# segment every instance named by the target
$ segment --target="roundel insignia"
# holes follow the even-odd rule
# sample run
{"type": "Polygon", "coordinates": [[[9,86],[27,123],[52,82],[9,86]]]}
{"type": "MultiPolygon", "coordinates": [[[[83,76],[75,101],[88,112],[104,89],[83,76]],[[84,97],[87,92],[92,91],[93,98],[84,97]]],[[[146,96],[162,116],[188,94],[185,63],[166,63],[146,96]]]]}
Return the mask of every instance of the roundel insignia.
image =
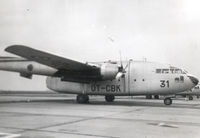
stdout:
{"type": "Polygon", "coordinates": [[[31,72],[32,70],[33,72],[33,66],[34,65],[30,64],[27,66],[27,70],[31,72]]]}

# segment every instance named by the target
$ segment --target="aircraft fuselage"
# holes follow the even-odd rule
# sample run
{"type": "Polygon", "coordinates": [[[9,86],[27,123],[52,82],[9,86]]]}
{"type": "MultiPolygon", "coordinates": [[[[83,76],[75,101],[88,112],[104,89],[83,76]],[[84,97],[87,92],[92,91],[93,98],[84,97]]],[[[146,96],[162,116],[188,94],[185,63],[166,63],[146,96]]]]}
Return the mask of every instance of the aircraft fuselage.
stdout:
{"type": "Polygon", "coordinates": [[[98,95],[118,95],[122,96],[129,95],[135,95],[158,94],[163,94],[161,95],[173,94],[190,89],[195,86],[191,81],[187,74],[180,69],[172,67],[169,65],[162,64],[151,62],[137,61],[133,61],[131,60],[126,63],[122,64],[128,64],[124,76],[118,79],[85,83],[72,82],[68,81],[63,81],[58,77],[47,77],[46,83],[48,88],[58,92],[65,93],[77,94],[98,95]]]}

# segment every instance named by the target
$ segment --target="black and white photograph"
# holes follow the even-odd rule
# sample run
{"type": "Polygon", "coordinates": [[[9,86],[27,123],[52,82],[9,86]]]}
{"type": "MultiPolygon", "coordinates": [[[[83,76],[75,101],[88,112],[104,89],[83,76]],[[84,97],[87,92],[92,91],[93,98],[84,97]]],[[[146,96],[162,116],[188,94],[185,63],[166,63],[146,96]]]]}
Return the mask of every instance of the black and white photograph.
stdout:
{"type": "Polygon", "coordinates": [[[0,0],[0,138],[200,138],[200,12],[200,1],[196,0],[0,0]]]}

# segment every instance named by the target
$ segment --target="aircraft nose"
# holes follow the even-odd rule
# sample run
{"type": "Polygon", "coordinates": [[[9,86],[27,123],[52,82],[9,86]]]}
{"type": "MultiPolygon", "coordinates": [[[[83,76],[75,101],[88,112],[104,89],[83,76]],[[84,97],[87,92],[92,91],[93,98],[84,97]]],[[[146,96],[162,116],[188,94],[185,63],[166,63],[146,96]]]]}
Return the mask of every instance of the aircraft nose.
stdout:
{"type": "Polygon", "coordinates": [[[192,82],[193,84],[197,85],[199,82],[199,80],[195,77],[192,75],[188,75],[188,76],[192,82]]]}

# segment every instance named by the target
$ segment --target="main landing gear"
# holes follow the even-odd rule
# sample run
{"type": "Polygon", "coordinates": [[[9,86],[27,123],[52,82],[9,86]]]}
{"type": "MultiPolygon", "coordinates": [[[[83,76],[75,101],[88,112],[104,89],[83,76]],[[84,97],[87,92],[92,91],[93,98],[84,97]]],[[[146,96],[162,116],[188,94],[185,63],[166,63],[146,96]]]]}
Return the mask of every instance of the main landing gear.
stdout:
{"type": "MultiPolygon", "coordinates": [[[[146,99],[152,99],[153,95],[146,95],[146,99]]],[[[154,95],[154,99],[159,99],[159,95],[154,95]]]]}
{"type": "Polygon", "coordinates": [[[164,104],[167,105],[171,105],[172,103],[172,99],[168,97],[164,99],[164,104]]]}
{"type": "Polygon", "coordinates": [[[159,99],[159,95],[154,95],[154,99],[159,99]]]}
{"type": "Polygon", "coordinates": [[[113,95],[106,95],[105,98],[106,101],[109,102],[113,102],[115,98],[115,96],[113,95]]]}
{"type": "MultiPolygon", "coordinates": [[[[78,94],[76,98],[76,101],[79,103],[89,103],[89,96],[85,94],[78,94]]],[[[106,95],[105,98],[106,101],[109,102],[113,102],[115,98],[115,96],[113,95],[106,95]]]]}
{"type": "Polygon", "coordinates": [[[79,103],[89,103],[89,96],[84,94],[78,94],[76,98],[76,101],[79,103]]]}

